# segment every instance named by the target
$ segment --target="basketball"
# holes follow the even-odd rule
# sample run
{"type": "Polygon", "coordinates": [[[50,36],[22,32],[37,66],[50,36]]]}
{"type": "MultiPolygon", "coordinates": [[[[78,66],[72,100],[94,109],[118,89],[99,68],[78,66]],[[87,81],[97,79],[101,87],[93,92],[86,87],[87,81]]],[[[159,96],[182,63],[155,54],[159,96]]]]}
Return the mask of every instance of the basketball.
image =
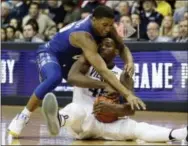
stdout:
{"type": "MultiPolygon", "coordinates": [[[[118,120],[118,116],[114,113],[109,112],[107,113],[99,113],[95,114],[95,118],[99,121],[105,123],[111,123],[117,120],[118,120]]],[[[112,99],[113,98],[109,98],[102,96],[100,96],[96,98],[94,103],[96,104],[102,102],[106,102],[114,104],[118,104],[119,102],[119,97],[117,100],[117,97],[115,97],[112,99]]]]}

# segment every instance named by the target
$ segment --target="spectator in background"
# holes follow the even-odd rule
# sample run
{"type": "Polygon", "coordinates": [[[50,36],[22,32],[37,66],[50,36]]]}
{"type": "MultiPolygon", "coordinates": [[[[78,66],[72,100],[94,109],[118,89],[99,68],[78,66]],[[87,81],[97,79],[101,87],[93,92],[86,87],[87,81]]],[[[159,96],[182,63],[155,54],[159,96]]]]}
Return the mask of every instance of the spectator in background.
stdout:
{"type": "Polygon", "coordinates": [[[63,21],[65,17],[66,11],[65,11],[61,1],[53,0],[47,0],[46,8],[44,8],[45,13],[58,25],[60,25],[60,22],[63,27],[63,21]]]}
{"type": "Polygon", "coordinates": [[[28,5],[24,2],[22,1],[24,0],[12,0],[14,1],[10,1],[13,5],[13,9],[12,16],[17,19],[19,19],[20,22],[24,16],[27,15],[28,11],[28,5]]]}
{"type": "Polygon", "coordinates": [[[128,16],[122,16],[120,19],[120,20],[119,24],[116,24],[115,26],[117,31],[121,37],[125,40],[129,39],[129,37],[133,35],[135,32],[135,30],[132,26],[132,22],[130,17],[128,16]]]}
{"type": "MultiPolygon", "coordinates": [[[[27,24],[31,24],[33,27],[37,32],[38,33],[34,36],[43,40],[45,39],[44,34],[40,34],[39,31],[39,26],[38,22],[34,19],[29,19],[31,20],[28,20],[27,24]]],[[[55,26],[54,24],[53,26],[55,26]]],[[[46,30],[45,29],[45,31],[46,31],[46,30]]],[[[44,31],[44,33],[45,33],[45,32],[44,31]]]]}
{"type": "Polygon", "coordinates": [[[91,10],[87,8],[82,8],[81,11],[81,19],[83,19],[92,14],[91,10]]]}
{"type": "Polygon", "coordinates": [[[6,32],[4,28],[1,28],[1,42],[7,41],[6,40],[6,32]]]}
{"type": "Polygon", "coordinates": [[[141,23],[140,27],[141,33],[141,38],[146,39],[148,39],[146,32],[147,28],[147,26],[151,21],[155,21],[160,27],[163,17],[161,14],[156,11],[155,10],[156,4],[155,0],[143,0],[142,7],[143,7],[143,11],[141,11],[140,15],[141,23]]]}
{"type": "Polygon", "coordinates": [[[173,17],[171,16],[165,16],[163,20],[162,24],[160,28],[160,36],[172,37],[172,32],[174,24],[173,19],[173,17]]]}
{"type": "Polygon", "coordinates": [[[156,3],[157,1],[157,6],[156,11],[163,15],[164,16],[171,16],[172,14],[172,9],[170,4],[164,0],[157,0],[156,3]]]}
{"type": "Polygon", "coordinates": [[[174,25],[172,32],[172,37],[174,41],[178,40],[176,39],[179,38],[179,26],[178,25],[174,25]]]}
{"type": "Polygon", "coordinates": [[[15,40],[15,35],[16,29],[12,26],[7,26],[6,29],[6,41],[10,42],[14,42],[15,40]]]}
{"type": "Polygon", "coordinates": [[[129,37],[131,38],[135,38],[140,39],[140,25],[141,21],[140,23],[140,18],[139,14],[131,14],[132,25],[135,30],[135,33],[129,37]],[[138,32],[139,30],[139,34],[138,32]]]}
{"type": "Polygon", "coordinates": [[[132,24],[131,19],[128,15],[123,15],[125,16],[121,16],[120,21],[120,22],[124,24],[124,26],[129,25],[131,25],[132,24]]]}
{"type": "Polygon", "coordinates": [[[173,40],[171,38],[167,37],[163,37],[159,36],[159,27],[158,23],[154,22],[150,22],[147,27],[147,33],[149,40],[149,42],[170,42],[173,40]]]}
{"type": "Polygon", "coordinates": [[[87,0],[83,1],[83,2],[81,6],[83,8],[90,9],[92,13],[92,11],[98,6],[101,5],[100,1],[98,0],[87,0]]]}
{"type": "Polygon", "coordinates": [[[38,32],[38,28],[34,25],[30,24],[32,23],[27,23],[23,28],[23,34],[24,38],[22,39],[16,40],[16,42],[27,42],[40,43],[45,42],[43,40],[36,36],[38,32]]]}
{"type": "Polygon", "coordinates": [[[63,24],[66,25],[73,22],[78,20],[81,19],[81,12],[80,8],[77,7],[77,3],[72,0],[63,0],[63,3],[64,9],[66,12],[65,18],[64,19],[63,24]]]}
{"type": "Polygon", "coordinates": [[[164,0],[169,3],[172,9],[172,13],[173,12],[175,8],[175,4],[176,0],[164,0]]]}
{"type": "Polygon", "coordinates": [[[39,13],[40,7],[39,9],[39,4],[37,3],[32,2],[29,7],[29,14],[23,18],[23,21],[22,26],[25,26],[29,19],[31,19],[31,18],[36,20],[38,22],[39,28],[39,32],[42,36],[44,34],[45,30],[54,25],[55,25],[54,21],[51,20],[47,15],[39,13]]]}
{"type": "MultiPolygon", "coordinates": [[[[132,6],[131,10],[131,14],[135,13],[140,14],[144,9],[143,8],[143,4],[144,0],[135,0],[132,6]]],[[[155,2],[155,4],[156,4],[156,3],[155,2]]]]}
{"type": "Polygon", "coordinates": [[[21,25],[19,20],[15,18],[12,18],[9,23],[9,25],[14,27],[16,30],[15,35],[15,39],[19,39],[23,38],[23,36],[21,32],[21,25]]]}
{"type": "Polygon", "coordinates": [[[118,9],[118,7],[119,3],[123,0],[113,0],[115,1],[108,0],[105,5],[111,8],[112,8],[112,9],[117,11],[118,9]]]}
{"type": "Polygon", "coordinates": [[[187,10],[184,14],[184,18],[182,19],[188,20],[188,12],[187,10]]]}
{"type": "Polygon", "coordinates": [[[174,41],[179,42],[188,42],[188,20],[183,20],[179,22],[179,38],[178,38],[174,41]]]}
{"type": "Polygon", "coordinates": [[[53,37],[57,32],[57,27],[55,26],[51,26],[53,27],[48,28],[45,33],[45,41],[48,41],[52,39],[53,37]]]}
{"type": "Polygon", "coordinates": [[[127,1],[121,1],[118,6],[118,11],[120,14],[120,16],[129,16],[130,15],[130,11],[129,4],[127,1]]]}
{"type": "Polygon", "coordinates": [[[11,17],[10,12],[11,14],[11,8],[9,4],[7,3],[9,2],[1,2],[1,27],[5,27],[8,26],[9,20],[10,22],[11,17]]]}
{"type": "Polygon", "coordinates": [[[184,14],[187,10],[188,12],[188,1],[186,0],[177,0],[175,4],[175,8],[176,8],[173,16],[175,24],[178,24],[180,20],[182,20],[184,16],[184,14]]]}

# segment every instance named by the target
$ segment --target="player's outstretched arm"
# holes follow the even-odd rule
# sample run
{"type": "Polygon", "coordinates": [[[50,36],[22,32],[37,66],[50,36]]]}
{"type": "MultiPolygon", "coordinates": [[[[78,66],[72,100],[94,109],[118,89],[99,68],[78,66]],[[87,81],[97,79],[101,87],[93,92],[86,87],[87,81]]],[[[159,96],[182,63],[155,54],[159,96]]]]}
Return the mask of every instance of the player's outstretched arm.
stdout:
{"type": "Polygon", "coordinates": [[[84,88],[104,88],[106,87],[106,83],[99,81],[93,79],[85,75],[89,71],[90,65],[87,61],[84,56],[81,56],[72,66],[69,72],[68,77],[68,82],[73,85],[76,86],[84,88]]]}
{"type": "Polygon", "coordinates": [[[130,77],[131,75],[131,78],[134,73],[134,64],[133,57],[129,49],[124,43],[122,39],[117,33],[117,32],[113,26],[113,29],[111,30],[110,37],[114,40],[116,44],[118,49],[119,49],[120,56],[123,60],[125,64],[125,67],[124,67],[126,71],[126,73],[127,71],[130,77]]]}
{"type": "Polygon", "coordinates": [[[71,44],[77,47],[82,48],[83,52],[84,55],[89,62],[104,79],[107,82],[114,88],[124,97],[128,100],[127,101],[131,104],[132,109],[134,109],[134,105],[139,109],[140,109],[139,105],[140,106],[144,109],[145,109],[145,104],[138,98],[131,93],[131,91],[124,87],[115,76],[111,71],[109,71],[104,61],[98,53],[97,46],[96,42],[94,41],[89,33],[83,32],[75,32],[70,35],[70,40],[71,44]]]}

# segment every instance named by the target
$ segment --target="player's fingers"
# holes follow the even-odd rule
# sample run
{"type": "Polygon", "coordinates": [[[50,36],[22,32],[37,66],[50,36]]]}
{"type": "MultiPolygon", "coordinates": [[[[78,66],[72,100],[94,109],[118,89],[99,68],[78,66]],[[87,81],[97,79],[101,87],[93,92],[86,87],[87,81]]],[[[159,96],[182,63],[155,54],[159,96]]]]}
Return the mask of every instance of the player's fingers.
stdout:
{"type": "Polygon", "coordinates": [[[132,110],[134,110],[134,103],[131,101],[129,102],[132,110]]]}
{"type": "Polygon", "coordinates": [[[134,105],[138,108],[136,109],[140,110],[139,103],[138,105],[138,100],[136,100],[138,99],[134,100],[134,105]]]}
{"type": "Polygon", "coordinates": [[[143,101],[139,100],[138,99],[139,104],[143,110],[146,110],[146,106],[143,101]]]}

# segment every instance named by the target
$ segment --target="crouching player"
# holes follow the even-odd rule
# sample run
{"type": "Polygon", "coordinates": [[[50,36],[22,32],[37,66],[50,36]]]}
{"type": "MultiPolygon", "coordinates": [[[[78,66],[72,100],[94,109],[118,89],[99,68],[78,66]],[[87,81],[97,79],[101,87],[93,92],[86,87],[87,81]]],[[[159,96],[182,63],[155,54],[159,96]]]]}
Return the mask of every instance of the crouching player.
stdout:
{"type": "MultiPolygon", "coordinates": [[[[58,105],[55,96],[51,93],[47,94],[43,102],[42,106],[44,115],[47,122],[48,128],[52,135],[57,135],[61,127],[68,127],[72,132],[76,139],[94,139],[117,140],[125,140],[130,139],[134,140],[138,139],[143,140],[149,142],[165,142],[171,140],[188,140],[187,131],[187,127],[178,129],[171,129],[163,127],[148,124],[144,122],[137,122],[133,120],[128,117],[130,113],[127,113],[126,110],[127,104],[117,104],[103,103],[98,105],[94,105],[95,96],[96,97],[105,92],[105,90],[111,88],[104,82],[103,82],[101,77],[91,65],[81,56],[74,64],[71,69],[69,73],[68,81],[74,85],[79,87],[74,87],[73,98],[73,102],[69,104],[64,108],[58,111],[58,105]],[[118,117],[124,117],[111,123],[103,123],[98,121],[93,114],[99,111],[106,112],[116,112],[118,117]]],[[[122,70],[116,66],[113,62],[114,57],[116,56],[118,52],[115,44],[113,40],[109,38],[105,38],[102,42],[99,53],[102,57],[106,63],[108,68],[112,71],[121,82],[125,86],[130,89],[133,89],[133,83],[132,78],[122,72],[122,70]]]]}

